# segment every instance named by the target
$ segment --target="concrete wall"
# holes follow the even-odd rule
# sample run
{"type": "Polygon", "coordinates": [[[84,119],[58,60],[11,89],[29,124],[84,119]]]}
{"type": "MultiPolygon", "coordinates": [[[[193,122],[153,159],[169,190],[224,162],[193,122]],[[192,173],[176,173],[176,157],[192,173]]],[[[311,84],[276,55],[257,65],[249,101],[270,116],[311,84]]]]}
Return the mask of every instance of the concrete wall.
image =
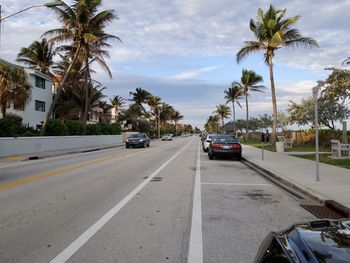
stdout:
{"type": "Polygon", "coordinates": [[[49,152],[58,151],[73,151],[79,149],[90,149],[95,147],[97,148],[102,147],[111,146],[123,143],[123,135],[93,135],[91,136],[63,136],[29,137],[7,138],[0,138],[0,157],[20,155],[40,154],[49,152]]]}

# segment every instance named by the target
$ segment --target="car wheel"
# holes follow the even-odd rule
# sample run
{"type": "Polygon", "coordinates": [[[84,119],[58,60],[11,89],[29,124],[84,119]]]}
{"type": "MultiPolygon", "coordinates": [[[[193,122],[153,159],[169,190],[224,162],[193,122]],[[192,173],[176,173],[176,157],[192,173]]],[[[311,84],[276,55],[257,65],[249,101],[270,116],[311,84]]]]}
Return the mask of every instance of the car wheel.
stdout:
{"type": "Polygon", "coordinates": [[[144,141],[143,148],[146,148],[147,147],[147,143],[145,142],[144,141]]]}
{"type": "Polygon", "coordinates": [[[204,151],[207,152],[208,152],[208,148],[205,148],[204,151]]]}
{"type": "Polygon", "coordinates": [[[147,147],[150,147],[150,143],[148,143],[147,147]]]}
{"type": "Polygon", "coordinates": [[[129,148],[128,144],[127,146],[126,144],[126,148],[129,148]]]}
{"type": "Polygon", "coordinates": [[[212,153],[208,153],[208,156],[210,160],[213,160],[214,159],[214,155],[212,153]]]}
{"type": "Polygon", "coordinates": [[[237,161],[241,161],[242,157],[241,153],[240,155],[237,155],[236,157],[237,161]]]}

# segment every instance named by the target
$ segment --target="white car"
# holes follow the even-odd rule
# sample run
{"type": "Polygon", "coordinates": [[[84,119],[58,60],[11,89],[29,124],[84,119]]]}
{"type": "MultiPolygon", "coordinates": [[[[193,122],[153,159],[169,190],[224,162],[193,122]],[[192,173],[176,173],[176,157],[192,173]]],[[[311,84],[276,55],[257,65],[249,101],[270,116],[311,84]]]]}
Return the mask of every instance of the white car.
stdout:
{"type": "Polygon", "coordinates": [[[202,143],[203,151],[206,152],[207,152],[210,144],[211,140],[216,134],[207,134],[206,139],[205,137],[205,141],[204,139],[202,143]]]}
{"type": "Polygon", "coordinates": [[[162,141],[172,141],[172,134],[164,134],[162,137],[162,141]]]}

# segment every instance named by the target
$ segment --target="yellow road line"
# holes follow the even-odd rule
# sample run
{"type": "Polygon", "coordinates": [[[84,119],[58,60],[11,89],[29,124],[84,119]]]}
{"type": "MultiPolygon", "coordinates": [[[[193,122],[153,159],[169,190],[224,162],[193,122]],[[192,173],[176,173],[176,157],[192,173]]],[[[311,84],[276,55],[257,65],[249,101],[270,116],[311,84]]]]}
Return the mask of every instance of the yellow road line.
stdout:
{"type": "Polygon", "coordinates": [[[3,190],[22,185],[35,181],[43,179],[52,176],[56,175],[75,170],[81,168],[104,162],[115,158],[118,157],[123,157],[138,153],[141,151],[136,151],[138,152],[127,153],[117,154],[110,156],[90,161],[75,165],[70,166],[56,170],[55,170],[48,172],[42,173],[32,176],[18,180],[11,181],[3,184],[0,184],[0,190],[3,190]]]}
{"type": "Polygon", "coordinates": [[[19,156],[11,156],[9,157],[1,158],[5,160],[16,161],[21,161],[27,159],[25,157],[19,156]]]}

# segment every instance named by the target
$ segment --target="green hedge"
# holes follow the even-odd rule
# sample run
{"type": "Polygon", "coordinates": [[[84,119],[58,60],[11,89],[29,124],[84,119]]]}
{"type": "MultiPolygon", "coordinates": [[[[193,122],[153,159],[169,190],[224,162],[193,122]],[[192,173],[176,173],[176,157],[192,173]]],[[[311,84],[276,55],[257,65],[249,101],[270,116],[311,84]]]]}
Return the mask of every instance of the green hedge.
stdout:
{"type": "MultiPolygon", "coordinates": [[[[67,121],[63,121],[56,119],[52,119],[48,121],[46,132],[45,136],[55,136],[78,135],[117,135],[121,134],[122,130],[121,126],[117,123],[113,124],[90,124],[86,125],[80,121],[69,120],[67,121]]],[[[8,114],[4,119],[0,119],[0,137],[19,137],[38,136],[41,132],[31,127],[27,127],[22,124],[22,117],[12,114],[8,114]]]]}

